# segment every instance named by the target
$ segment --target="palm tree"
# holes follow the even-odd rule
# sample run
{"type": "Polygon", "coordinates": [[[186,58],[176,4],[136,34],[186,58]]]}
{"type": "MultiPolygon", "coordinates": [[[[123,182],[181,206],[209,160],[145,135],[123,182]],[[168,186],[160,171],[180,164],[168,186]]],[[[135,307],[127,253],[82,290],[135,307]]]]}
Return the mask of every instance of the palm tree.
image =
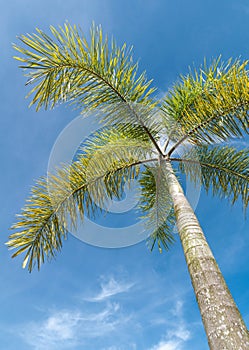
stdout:
{"type": "Polygon", "coordinates": [[[84,214],[93,215],[99,211],[98,203],[104,206],[107,197],[122,197],[125,183],[137,178],[141,186],[141,198],[140,205],[150,236],[149,240],[152,250],[156,242],[160,251],[174,241],[173,227],[176,222],[180,239],[207,336],[210,349],[249,349],[249,333],[209,247],[199,223],[182,189],[180,173],[184,173],[195,183],[200,182],[208,192],[228,199],[233,203],[241,199],[245,210],[248,204],[249,164],[249,150],[232,147],[228,142],[232,138],[241,138],[248,132],[249,80],[246,61],[230,60],[226,63],[216,60],[208,67],[206,63],[198,70],[190,71],[187,76],[183,76],[168,92],[163,100],[156,100],[153,88],[144,73],[138,74],[138,65],[133,63],[131,50],[124,45],[120,47],[102,35],[101,28],[92,26],[90,42],[75,26],[66,25],[57,29],[51,27],[52,37],[38,29],[36,34],[21,36],[22,46],[14,46],[23,56],[16,57],[27,71],[28,84],[33,84],[31,105],[37,103],[37,110],[44,106],[53,108],[58,102],[70,102],[85,111],[97,111],[103,128],[85,140],[76,160],[58,170],[56,174],[41,178],[32,189],[32,193],[13,228],[17,231],[11,235],[7,246],[17,249],[13,257],[25,252],[23,267],[27,264],[30,272],[37,263],[38,269],[46,259],[52,259],[61,248],[63,239],[67,236],[67,222],[76,227],[79,214],[84,219],[84,214]],[[177,156],[175,151],[181,148],[181,156],[177,156]],[[163,148],[160,141],[166,135],[163,148]]]}

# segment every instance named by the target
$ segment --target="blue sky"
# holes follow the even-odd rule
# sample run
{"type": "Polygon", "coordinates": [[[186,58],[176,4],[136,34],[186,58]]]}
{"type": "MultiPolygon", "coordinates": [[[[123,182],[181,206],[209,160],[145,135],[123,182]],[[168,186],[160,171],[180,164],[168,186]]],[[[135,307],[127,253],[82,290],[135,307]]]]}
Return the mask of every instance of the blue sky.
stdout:
{"type": "MultiPolygon", "coordinates": [[[[1,284],[0,345],[7,350],[26,349],[45,350],[69,349],[106,350],[189,350],[208,349],[207,343],[180,244],[178,240],[168,253],[149,252],[144,242],[122,249],[104,249],[88,245],[70,235],[57,259],[44,265],[39,273],[35,271],[31,274],[21,268],[21,259],[10,260],[11,253],[4,246],[15,214],[19,212],[35,179],[46,173],[49,157],[54,143],[60,132],[77,116],[76,112],[62,106],[50,111],[36,113],[34,108],[28,109],[28,101],[24,99],[28,89],[24,87],[25,79],[12,58],[14,54],[11,43],[17,41],[16,36],[34,31],[35,26],[47,30],[50,25],[62,25],[67,19],[70,23],[80,25],[86,32],[93,21],[101,25],[106,33],[113,34],[119,43],[125,42],[134,45],[134,55],[162,94],[175,81],[180,73],[185,73],[189,65],[202,63],[204,57],[211,58],[222,54],[224,59],[231,57],[249,58],[249,7],[247,1],[210,1],[206,2],[177,0],[173,2],[168,0],[152,1],[79,0],[63,1],[10,0],[1,4],[0,22],[2,55],[1,60],[1,107],[0,148],[2,169],[1,174],[1,265],[0,274],[1,284]]],[[[230,289],[249,327],[249,258],[248,254],[249,238],[248,222],[244,218],[240,203],[232,207],[227,203],[202,193],[196,212],[202,226],[230,289]]]]}

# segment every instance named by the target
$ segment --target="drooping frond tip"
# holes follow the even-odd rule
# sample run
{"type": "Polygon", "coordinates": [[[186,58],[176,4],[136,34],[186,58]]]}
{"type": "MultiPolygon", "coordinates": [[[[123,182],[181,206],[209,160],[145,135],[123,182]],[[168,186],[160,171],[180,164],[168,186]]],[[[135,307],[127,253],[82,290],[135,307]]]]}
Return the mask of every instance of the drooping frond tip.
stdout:
{"type": "Polygon", "coordinates": [[[150,143],[144,139],[144,135],[137,134],[137,139],[128,137],[117,129],[112,129],[108,131],[98,132],[86,141],[81,152],[78,156],[76,161],[57,170],[56,174],[40,179],[33,188],[24,208],[18,218],[18,222],[12,227],[16,232],[10,235],[10,240],[6,243],[11,249],[15,249],[14,257],[24,253],[23,267],[27,264],[30,272],[36,264],[38,269],[46,259],[51,260],[61,248],[64,240],[71,228],[76,229],[79,218],[83,220],[85,215],[93,217],[100,212],[102,208],[107,210],[106,200],[115,196],[121,199],[124,188],[124,183],[129,184],[132,179],[138,175],[140,165],[152,160],[153,153],[150,143]]]}
{"type": "Polygon", "coordinates": [[[175,242],[174,233],[175,217],[172,200],[169,193],[164,171],[164,167],[162,163],[161,165],[146,166],[139,179],[139,181],[141,188],[141,195],[139,207],[142,212],[142,218],[149,235],[148,240],[148,244],[151,251],[154,249],[156,242],[160,253],[161,253],[163,248],[168,251],[170,245],[175,242]]]}

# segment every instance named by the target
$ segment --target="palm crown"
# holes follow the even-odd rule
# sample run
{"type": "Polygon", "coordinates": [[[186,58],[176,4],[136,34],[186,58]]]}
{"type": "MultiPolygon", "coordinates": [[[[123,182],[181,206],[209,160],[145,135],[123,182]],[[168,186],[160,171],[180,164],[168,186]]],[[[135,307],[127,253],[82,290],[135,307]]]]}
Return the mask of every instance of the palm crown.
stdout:
{"type": "Polygon", "coordinates": [[[144,211],[145,222],[151,230],[152,248],[157,240],[160,251],[162,244],[166,249],[173,240],[172,228],[175,222],[175,216],[164,172],[164,162],[176,163],[179,171],[185,173],[195,182],[200,181],[206,190],[223,197],[229,197],[233,204],[240,197],[245,208],[248,204],[249,162],[249,149],[240,150],[222,143],[232,137],[240,137],[248,131],[249,80],[245,62],[229,60],[226,64],[217,59],[208,67],[205,62],[199,71],[195,70],[179,80],[161,101],[152,97],[155,90],[146,78],[145,73],[138,75],[138,65],[132,61],[131,49],[127,49],[124,44],[120,49],[113,40],[109,43],[107,37],[103,37],[101,28],[92,26],[90,43],[75,27],[66,25],[58,30],[51,26],[52,38],[40,30],[35,34],[19,38],[28,48],[13,46],[25,56],[15,58],[24,63],[22,67],[29,71],[27,84],[33,84],[31,105],[36,103],[38,109],[43,106],[52,108],[59,102],[70,102],[85,110],[98,110],[100,121],[105,127],[84,141],[82,149],[74,162],[59,169],[56,174],[38,180],[17,222],[13,227],[18,232],[11,234],[8,246],[16,249],[13,257],[25,252],[23,267],[29,262],[28,267],[30,271],[37,262],[38,269],[45,258],[51,259],[61,247],[63,239],[67,236],[66,223],[69,214],[72,225],[76,226],[78,213],[83,220],[85,212],[93,216],[99,209],[98,202],[104,205],[107,196],[122,196],[124,183],[137,176],[142,189],[141,193],[140,208],[144,211]],[[174,151],[186,144],[194,144],[193,148],[186,147],[181,156],[176,157],[174,151]],[[168,135],[163,148],[159,142],[161,135],[168,135]],[[195,165],[201,166],[201,172],[197,171],[195,165]]]}
{"type": "Polygon", "coordinates": [[[84,140],[75,160],[71,164],[62,166],[56,173],[40,179],[32,189],[31,195],[13,227],[16,231],[7,243],[9,247],[16,249],[13,257],[25,252],[23,266],[31,271],[36,263],[39,269],[46,257],[51,260],[62,246],[62,242],[67,234],[68,221],[76,228],[79,215],[83,219],[85,213],[93,216],[105,206],[107,198],[115,196],[121,199],[125,183],[130,184],[133,178],[137,178],[141,186],[140,207],[150,237],[151,249],[157,241],[160,252],[175,240],[171,230],[176,222],[184,253],[209,343],[211,349],[249,349],[249,333],[224,280],[195,215],[184,194],[176,174],[183,172],[193,181],[201,184],[215,195],[228,198],[233,203],[240,198],[246,210],[249,199],[249,150],[232,147],[227,141],[232,138],[240,138],[248,133],[249,119],[249,81],[246,61],[230,60],[226,63],[216,60],[208,67],[206,63],[200,68],[181,78],[165,96],[162,100],[157,100],[145,73],[138,74],[138,65],[133,63],[131,52],[124,44],[120,49],[113,40],[109,43],[107,37],[103,38],[102,29],[92,26],[90,43],[75,27],[66,25],[58,30],[51,26],[52,38],[38,29],[36,34],[20,37],[25,47],[14,46],[23,56],[17,58],[28,72],[28,84],[33,84],[31,105],[36,103],[38,109],[44,106],[53,108],[58,102],[70,102],[85,111],[95,111],[103,128],[84,140]]]}

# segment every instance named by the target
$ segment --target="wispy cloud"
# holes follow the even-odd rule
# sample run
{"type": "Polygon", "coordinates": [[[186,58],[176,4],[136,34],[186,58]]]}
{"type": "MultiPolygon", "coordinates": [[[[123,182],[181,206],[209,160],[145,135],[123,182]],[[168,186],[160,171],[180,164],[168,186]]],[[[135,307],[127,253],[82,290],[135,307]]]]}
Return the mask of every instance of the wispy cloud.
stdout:
{"type": "Polygon", "coordinates": [[[162,340],[151,348],[148,350],[183,350],[184,348],[185,342],[190,339],[191,336],[189,331],[184,327],[181,324],[181,326],[171,329],[162,340]]]}
{"type": "Polygon", "coordinates": [[[148,350],[183,350],[184,348],[185,342],[191,338],[191,334],[189,330],[188,329],[187,324],[183,317],[183,313],[182,310],[183,306],[183,302],[181,300],[177,300],[174,307],[171,311],[172,316],[173,320],[171,325],[168,330],[166,334],[159,343],[155,345],[151,348],[148,350]]]}
{"type": "Polygon", "coordinates": [[[107,299],[116,295],[122,293],[128,292],[134,285],[134,283],[116,280],[114,277],[109,277],[108,279],[104,279],[106,280],[100,284],[101,289],[99,293],[96,295],[92,297],[88,297],[83,300],[94,302],[99,302],[107,300],[107,299]]]}
{"type": "Polygon", "coordinates": [[[35,350],[54,350],[55,348],[66,349],[94,338],[107,336],[117,328],[121,328],[129,319],[129,317],[122,314],[119,304],[115,303],[109,303],[103,310],[95,312],[87,312],[67,310],[51,312],[43,321],[27,323],[19,329],[19,334],[24,340],[28,344],[35,350]]]}
{"type": "Polygon", "coordinates": [[[156,345],[152,348],[150,349],[153,350],[180,350],[180,342],[178,341],[172,340],[168,340],[170,341],[160,341],[160,343],[156,345]]]}
{"type": "Polygon", "coordinates": [[[136,344],[132,343],[124,347],[120,346],[122,347],[118,346],[113,346],[106,348],[101,349],[103,350],[128,350],[126,349],[133,350],[137,350],[137,348],[136,344]]]}
{"type": "Polygon", "coordinates": [[[74,345],[77,343],[77,330],[79,329],[82,322],[82,317],[79,312],[65,311],[59,311],[51,314],[44,320],[40,322],[31,322],[19,328],[19,335],[23,338],[26,343],[36,350],[55,349],[57,346],[61,349],[65,349],[74,345]]]}
{"type": "MultiPolygon", "coordinates": [[[[110,339],[111,344],[105,349],[112,350],[123,350],[120,346],[112,345],[114,334],[117,340],[122,334],[126,334],[125,328],[129,329],[132,324],[134,328],[133,312],[128,312],[123,310],[122,304],[111,298],[117,295],[127,292],[132,288],[135,283],[128,282],[120,277],[119,279],[109,276],[101,276],[99,287],[99,292],[92,296],[83,300],[91,303],[84,303],[77,306],[76,310],[71,308],[46,312],[45,317],[37,321],[32,321],[18,327],[17,331],[24,341],[35,350],[53,350],[58,348],[63,350],[77,346],[82,346],[87,347],[90,343],[98,341],[101,343],[110,339]]],[[[131,345],[129,349],[136,349],[135,345],[131,345]]]]}
{"type": "Polygon", "coordinates": [[[97,293],[91,298],[83,299],[88,302],[79,303],[76,308],[59,309],[46,312],[38,321],[28,322],[18,327],[17,332],[23,339],[25,343],[35,350],[51,350],[58,349],[63,350],[75,348],[89,348],[94,347],[103,350],[136,350],[144,347],[147,336],[147,332],[155,332],[158,336],[158,342],[150,346],[147,350],[183,350],[186,343],[191,337],[191,335],[184,317],[183,303],[179,295],[169,300],[160,299],[158,303],[146,303],[148,296],[146,293],[146,300],[139,300],[140,304],[137,308],[131,296],[137,296],[138,291],[144,288],[144,284],[137,281],[135,289],[131,289],[135,284],[128,281],[120,276],[119,279],[110,276],[101,278],[99,286],[99,293],[97,293]],[[122,293],[126,293],[129,292],[129,298],[111,298],[122,293]],[[167,313],[161,314],[162,305],[167,308],[167,313]],[[151,315],[150,320],[146,319],[147,314],[151,315]]]}

